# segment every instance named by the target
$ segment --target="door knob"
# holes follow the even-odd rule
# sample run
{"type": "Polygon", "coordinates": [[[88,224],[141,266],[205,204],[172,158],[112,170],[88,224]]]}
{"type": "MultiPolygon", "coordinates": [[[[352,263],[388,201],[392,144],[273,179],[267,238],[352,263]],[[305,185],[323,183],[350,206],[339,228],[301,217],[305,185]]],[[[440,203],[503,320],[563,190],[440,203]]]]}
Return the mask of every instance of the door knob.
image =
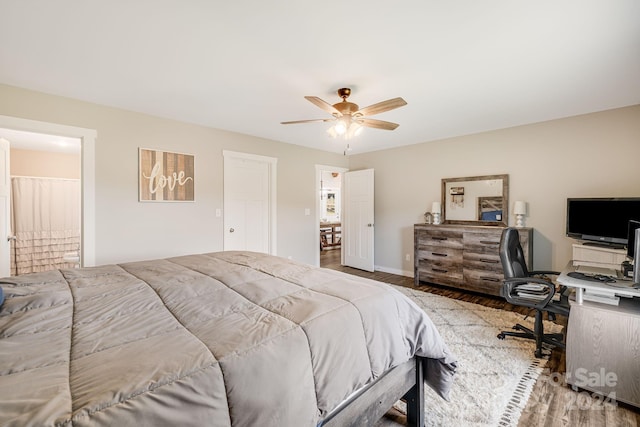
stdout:
{"type": "Polygon", "coordinates": [[[233,233],[235,231],[234,228],[230,228],[229,231],[231,233],[233,233]]]}

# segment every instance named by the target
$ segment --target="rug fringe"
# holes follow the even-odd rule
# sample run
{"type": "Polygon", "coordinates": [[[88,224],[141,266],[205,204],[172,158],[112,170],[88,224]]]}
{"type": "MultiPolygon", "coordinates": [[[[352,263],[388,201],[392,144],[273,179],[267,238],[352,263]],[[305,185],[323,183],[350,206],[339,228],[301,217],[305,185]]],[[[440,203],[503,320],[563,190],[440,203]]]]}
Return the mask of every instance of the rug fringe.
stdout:
{"type": "Polygon", "coordinates": [[[541,374],[548,361],[548,358],[534,359],[521,378],[511,398],[507,404],[505,410],[499,420],[498,427],[516,427],[523,411],[530,396],[537,379],[541,374]]]}

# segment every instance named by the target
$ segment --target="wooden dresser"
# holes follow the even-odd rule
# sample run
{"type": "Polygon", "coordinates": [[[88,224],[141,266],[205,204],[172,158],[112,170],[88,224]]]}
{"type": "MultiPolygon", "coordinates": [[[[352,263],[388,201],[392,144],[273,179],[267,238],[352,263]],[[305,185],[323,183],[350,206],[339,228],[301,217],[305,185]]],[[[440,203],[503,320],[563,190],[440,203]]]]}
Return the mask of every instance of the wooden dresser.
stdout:
{"type": "MultiPolygon", "coordinates": [[[[494,295],[500,295],[500,288],[504,277],[498,251],[503,227],[481,226],[446,225],[415,224],[414,229],[414,279],[417,287],[421,281],[494,295]]],[[[519,228],[521,243],[528,266],[532,266],[532,228],[519,228]]]]}

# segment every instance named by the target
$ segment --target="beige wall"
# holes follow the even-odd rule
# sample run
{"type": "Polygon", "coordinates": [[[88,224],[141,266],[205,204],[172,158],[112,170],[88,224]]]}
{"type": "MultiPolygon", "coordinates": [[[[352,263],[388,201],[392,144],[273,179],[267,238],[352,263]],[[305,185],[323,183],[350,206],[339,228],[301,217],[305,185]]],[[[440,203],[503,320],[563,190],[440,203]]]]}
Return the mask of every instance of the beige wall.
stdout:
{"type": "Polygon", "coordinates": [[[223,207],[223,164],[222,149],[275,157],[278,159],[277,170],[277,254],[313,264],[317,249],[314,244],[318,231],[314,215],[305,216],[305,209],[315,212],[315,165],[320,164],[346,167],[348,157],[304,148],[297,146],[165,119],[21,89],[0,84],[0,115],[54,123],[96,130],[96,263],[100,264],[221,250],[223,246],[223,219],[215,216],[215,210],[223,207]],[[138,203],[138,151],[139,147],[193,154],[195,158],[196,203],[138,203]]]}
{"type": "Polygon", "coordinates": [[[314,215],[304,216],[304,209],[315,209],[315,164],[357,169],[374,168],[376,183],[376,266],[381,270],[413,275],[413,224],[422,221],[422,215],[440,195],[440,180],[445,177],[510,174],[510,200],[525,200],[530,205],[526,225],[534,228],[534,268],[562,268],[570,258],[572,240],[564,236],[566,197],[599,196],[640,196],[640,106],[620,109],[347,157],[272,141],[0,85],[0,114],[97,130],[96,154],[96,262],[100,264],[222,249],[222,218],[215,218],[215,209],[222,208],[222,149],[278,157],[277,221],[278,227],[278,254],[309,263],[316,263],[314,244],[318,231],[314,215]],[[139,203],[137,194],[138,146],[194,154],[196,163],[196,203],[139,203]],[[411,261],[405,261],[405,254],[410,254],[411,261]]]}
{"type": "Polygon", "coordinates": [[[47,177],[74,179],[80,179],[80,156],[76,154],[70,154],[30,150],[12,149],[10,151],[10,161],[11,159],[10,171],[11,175],[18,176],[47,177]]]}
{"type": "MultiPolygon", "coordinates": [[[[351,170],[375,168],[376,266],[386,271],[413,275],[413,224],[423,221],[423,213],[429,210],[432,202],[440,199],[441,178],[502,174],[509,174],[511,210],[515,200],[525,200],[528,204],[529,215],[525,219],[525,225],[534,228],[534,269],[562,269],[571,257],[571,244],[576,242],[565,236],[565,219],[566,197],[640,197],[640,105],[636,106],[455,138],[350,157],[351,170]],[[405,261],[405,254],[410,254],[411,261],[405,261]]],[[[508,221],[512,225],[516,222],[512,216],[508,221]]]]}

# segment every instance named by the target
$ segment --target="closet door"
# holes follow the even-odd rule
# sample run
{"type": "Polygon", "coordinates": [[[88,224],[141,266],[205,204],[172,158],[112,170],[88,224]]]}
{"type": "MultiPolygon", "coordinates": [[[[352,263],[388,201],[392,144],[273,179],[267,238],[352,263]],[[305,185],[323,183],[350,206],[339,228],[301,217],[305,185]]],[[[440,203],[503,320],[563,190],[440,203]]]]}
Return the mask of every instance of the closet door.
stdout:
{"type": "Polygon", "coordinates": [[[276,159],[253,155],[224,151],[224,250],[243,250],[268,253],[275,255],[275,169],[276,159]]]}

